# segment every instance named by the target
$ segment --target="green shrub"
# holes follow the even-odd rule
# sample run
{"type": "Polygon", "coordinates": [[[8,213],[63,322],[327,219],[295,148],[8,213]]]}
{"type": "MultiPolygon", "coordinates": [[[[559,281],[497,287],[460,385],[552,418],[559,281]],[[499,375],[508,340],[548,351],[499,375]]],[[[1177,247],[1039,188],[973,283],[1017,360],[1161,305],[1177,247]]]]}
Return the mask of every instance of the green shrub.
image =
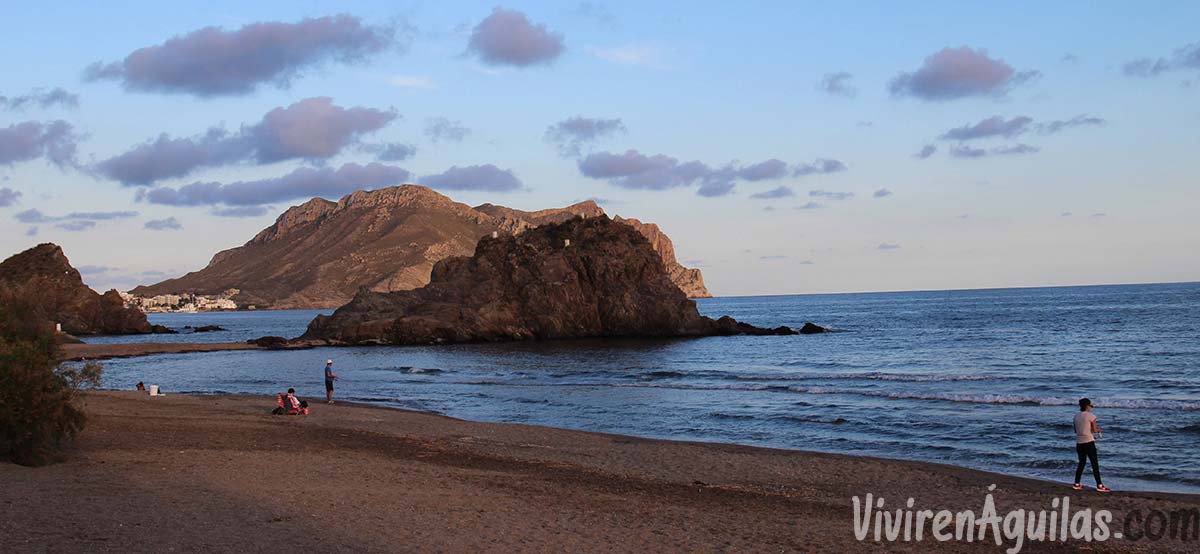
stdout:
{"type": "Polygon", "coordinates": [[[77,398],[79,389],[98,385],[102,369],[99,363],[75,364],[58,364],[60,351],[53,326],[41,318],[35,308],[19,298],[0,296],[0,459],[7,459],[22,465],[40,465],[47,462],[54,449],[74,437],[83,429],[86,418],[77,398]]]}

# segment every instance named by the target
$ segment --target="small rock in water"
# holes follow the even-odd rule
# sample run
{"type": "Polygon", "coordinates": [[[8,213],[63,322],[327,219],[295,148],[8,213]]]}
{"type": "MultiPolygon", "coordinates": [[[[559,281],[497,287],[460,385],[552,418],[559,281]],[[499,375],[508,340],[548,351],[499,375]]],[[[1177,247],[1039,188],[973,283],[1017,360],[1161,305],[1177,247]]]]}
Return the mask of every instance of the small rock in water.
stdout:
{"type": "Polygon", "coordinates": [[[800,334],[815,334],[824,333],[829,331],[828,329],[815,324],[810,322],[806,322],[799,331],[800,334]]]}

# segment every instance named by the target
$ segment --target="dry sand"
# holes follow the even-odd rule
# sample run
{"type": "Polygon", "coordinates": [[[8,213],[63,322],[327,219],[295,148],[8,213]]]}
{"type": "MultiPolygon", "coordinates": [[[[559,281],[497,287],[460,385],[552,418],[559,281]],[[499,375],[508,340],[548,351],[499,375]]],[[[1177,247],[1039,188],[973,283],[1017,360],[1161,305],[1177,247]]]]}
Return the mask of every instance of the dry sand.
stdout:
{"type": "MultiPolygon", "coordinates": [[[[467,422],[434,415],[347,404],[315,404],[310,416],[271,416],[274,398],[171,395],[155,399],[133,391],[88,394],[89,427],[59,464],[36,469],[0,463],[0,551],[13,554],[31,552],[770,552],[1004,552],[993,543],[934,542],[882,544],[854,540],[851,496],[872,493],[885,495],[891,507],[911,496],[919,507],[980,510],[990,484],[1002,512],[1014,507],[1047,509],[1054,496],[1071,496],[1072,506],[1115,510],[1118,531],[1126,509],[1197,509],[1200,497],[1170,494],[1073,492],[1063,485],[933,464],[724,445],[652,440],[521,425],[467,422]]],[[[1200,542],[1027,543],[1021,552],[1200,552],[1200,542]]]]}

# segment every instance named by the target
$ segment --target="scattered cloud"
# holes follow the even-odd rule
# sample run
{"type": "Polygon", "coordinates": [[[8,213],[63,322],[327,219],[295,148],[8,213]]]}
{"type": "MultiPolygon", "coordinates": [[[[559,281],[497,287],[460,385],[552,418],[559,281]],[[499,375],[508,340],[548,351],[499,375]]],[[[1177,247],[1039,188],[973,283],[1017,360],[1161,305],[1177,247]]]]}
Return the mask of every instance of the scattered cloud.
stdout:
{"type": "Polygon", "coordinates": [[[1105,119],[1085,114],[1081,114],[1067,120],[1058,120],[1037,124],[1038,132],[1045,135],[1053,134],[1069,128],[1085,126],[1099,126],[1107,123],[1105,119]]]}
{"type": "Polygon", "coordinates": [[[972,49],[966,46],[956,48],[945,48],[925,58],[921,67],[912,72],[900,72],[887,86],[891,94],[896,97],[907,96],[929,101],[943,101],[975,96],[1004,96],[1014,87],[1033,80],[1040,76],[1040,72],[1031,70],[1018,71],[1002,60],[989,57],[986,49],[972,49]]]}
{"type": "Polygon", "coordinates": [[[264,215],[268,212],[268,206],[260,205],[254,205],[250,206],[215,207],[209,210],[209,214],[219,217],[241,218],[246,217],[256,217],[264,215]]]}
{"type": "Polygon", "coordinates": [[[757,199],[776,199],[796,196],[795,193],[788,186],[782,186],[766,191],[750,195],[750,198],[757,199]]]}
{"type": "Polygon", "coordinates": [[[337,155],[348,146],[357,143],[362,136],[380,129],[398,117],[395,112],[361,107],[346,108],[336,105],[327,97],[313,97],[267,112],[258,123],[243,127],[235,134],[215,127],[200,135],[183,138],[173,138],[165,134],[134,147],[124,153],[97,163],[93,168],[98,174],[128,186],[148,186],[159,180],[185,176],[200,168],[250,161],[261,165],[292,159],[324,160],[337,155]]]}
{"type": "Polygon", "coordinates": [[[417,150],[414,145],[403,143],[382,143],[376,144],[364,145],[359,149],[376,154],[376,159],[382,161],[388,161],[393,162],[404,161],[411,158],[416,154],[417,150]]]}
{"type": "Polygon", "coordinates": [[[300,168],[280,177],[224,184],[216,182],[195,182],[178,188],[164,187],[139,190],[137,199],[154,204],[185,206],[210,206],[222,204],[228,206],[250,206],[317,197],[339,197],[359,189],[370,189],[401,184],[407,181],[411,175],[407,170],[398,167],[376,163],[367,164],[347,163],[337,169],[327,168],[300,168]]]}
{"type": "Polygon", "coordinates": [[[923,147],[917,153],[913,154],[913,158],[923,159],[927,159],[937,152],[937,147],[933,144],[928,144],[923,147]]]}
{"type": "Polygon", "coordinates": [[[0,128],[0,165],[10,165],[14,163],[43,158],[60,168],[76,167],[77,144],[80,139],[71,124],[61,119],[49,122],[27,121],[0,128]]]}
{"type": "Polygon", "coordinates": [[[756,181],[778,179],[787,176],[787,163],[778,159],[770,159],[764,161],[737,169],[737,177],[744,180],[753,182],[756,181]]]}
{"type": "Polygon", "coordinates": [[[952,157],[959,158],[979,158],[984,157],[988,154],[986,150],[979,148],[974,148],[960,144],[950,148],[949,152],[952,157]]]}
{"type": "Polygon", "coordinates": [[[995,147],[990,149],[974,148],[961,143],[951,148],[949,152],[952,157],[963,159],[976,159],[986,157],[990,155],[1016,155],[1037,153],[1042,149],[1025,144],[1004,145],[995,147]]]}
{"type": "Polygon", "coordinates": [[[0,207],[7,207],[12,206],[18,203],[20,198],[23,194],[21,191],[18,191],[5,187],[0,189],[0,207]]]}
{"type": "Polygon", "coordinates": [[[855,196],[854,192],[840,192],[821,190],[812,190],[808,192],[810,197],[826,198],[838,201],[846,200],[855,196]]]}
{"type": "Polygon", "coordinates": [[[436,117],[427,119],[424,131],[425,135],[433,142],[437,142],[447,140],[455,142],[461,142],[471,133],[471,129],[465,126],[459,121],[452,121],[444,117],[436,117]]]}
{"type": "Polygon", "coordinates": [[[951,129],[943,134],[939,138],[946,140],[966,141],[992,137],[1012,138],[1028,131],[1033,119],[1027,116],[1019,116],[1007,119],[997,115],[985,119],[973,125],[966,125],[951,129]]]}
{"type": "Polygon", "coordinates": [[[824,205],[811,200],[810,202],[802,205],[796,206],[795,209],[800,210],[810,210],[819,209],[824,207],[824,205]]]}
{"type": "Polygon", "coordinates": [[[174,217],[170,217],[163,219],[146,221],[144,224],[145,229],[158,231],[169,230],[179,230],[183,228],[179,221],[174,217]]]}
{"type": "Polygon", "coordinates": [[[1200,41],[1182,47],[1175,50],[1170,57],[1160,57],[1156,59],[1144,58],[1127,62],[1123,67],[1124,73],[1129,76],[1142,77],[1155,77],[1170,72],[1185,70],[1200,70],[1200,41]]]}
{"type": "Polygon", "coordinates": [[[55,224],[54,227],[69,232],[79,232],[92,229],[98,224],[94,221],[90,220],[78,220],[74,221],[67,221],[55,224]]]}
{"type": "Polygon", "coordinates": [[[89,275],[97,275],[109,273],[117,270],[117,268],[107,267],[108,266],[86,265],[82,265],[75,268],[79,271],[79,273],[86,276],[89,275]]]}
{"type": "Polygon", "coordinates": [[[430,76],[418,75],[394,75],[387,78],[387,82],[399,88],[424,89],[433,89],[437,87],[430,76]]]}
{"type": "Polygon", "coordinates": [[[578,162],[579,171],[585,176],[596,179],[604,179],[621,188],[648,190],[665,190],[678,187],[686,187],[699,183],[697,195],[710,197],[723,196],[732,192],[736,181],[757,181],[779,178],[787,175],[787,163],[774,159],[743,166],[735,162],[715,168],[699,161],[682,162],[678,159],[667,155],[646,155],[631,149],[623,153],[600,152],[592,153],[578,162]]]}
{"type": "Polygon", "coordinates": [[[548,64],[561,55],[565,48],[562,34],[549,31],[544,24],[534,25],[523,12],[495,7],[491,14],[474,27],[467,48],[467,53],[477,56],[484,64],[524,67],[540,64],[548,64]]]}
{"type": "Polygon", "coordinates": [[[425,176],[419,179],[418,183],[434,188],[445,190],[470,190],[500,192],[506,192],[520,189],[524,186],[511,170],[503,170],[492,164],[462,166],[454,166],[439,174],[425,176]]]}
{"type": "Polygon", "coordinates": [[[562,157],[572,157],[579,156],[583,147],[589,145],[602,138],[616,134],[626,132],[627,129],[620,118],[588,118],[580,116],[574,116],[566,119],[548,127],[545,133],[545,140],[556,145],[562,157]]]}
{"type": "Polygon", "coordinates": [[[848,167],[842,162],[835,159],[816,159],[812,164],[800,164],[794,168],[792,174],[798,177],[816,174],[824,174],[845,171],[848,167]]]}
{"type": "Polygon", "coordinates": [[[44,109],[56,106],[61,106],[67,108],[76,108],[79,103],[79,97],[59,87],[55,87],[49,90],[38,88],[24,94],[12,97],[0,95],[0,109],[6,109],[14,111],[19,111],[31,106],[44,109]]]}
{"type": "Polygon", "coordinates": [[[1001,146],[993,148],[990,152],[997,155],[1011,155],[1030,154],[1039,152],[1041,148],[1023,144],[1017,144],[1013,145],[1001,146]]]}
{"type": "Polygon", "coordinates": [[[632,149],[620,154],[605,152],[592,153],[578,162],[578,167],[584,176],[597,179],[606,179],[618,186],[631,189],[666,190],[672,188],[691,185],[711,172],[711,168],[701,162],[695,161],[681,163],[676,158],[660,154],[648,156],[632,149]]]}
{"type": "Polygon", "coordinates": [[[788,256],[784,255],[766,255],[758,257],[761,260],[781,260],[788,259],[788,256]]]}
{"type": "Polygon", "coordinates": [[[250,94],[266,83],[284,89],[305,71],[329,62],[354,63],[389,48],[398,47],[396,26],[375,26],[364,24],[358,17],[343,14],[302,20],[295,23],[275,22],[256,22],[231,31],[216,27],[205,27],[132,52],[121,61],[107,63],[97,62],[88,67],[84,74],[86,80],[114,80],[130,91],[192,94],[201,97],[250,94]]]}
{"type": "Polygon", "coordinates": [[[886,188],[880,188],[873,193],[873,197],[878,198],[884,198],[893,195],[892,191],[886,188]]]}
{"type": "Polygon", "coordinates": [[[848,97],[854,97],[858,90],[848,82],[853,79],[853,74],[844,72],[825,73],[822,78],[816,85],[817,90],[833,95],[848,97]]]}
{"type": "Polygon", "coordinates": [[[1060,217],[1069,217],[1073,215],[1073,213],[1068,211],[1069,212],[1064,212],[1060,213],[1060,217]]]}
{"type": "Polygon", "coordinates": [[[894,250],[902,248],[899,244],[889,243],[881,243],[875,248],[878,250],[894,250]]]}
{"type": "Polygon", "coordinates": [[[1098,218],[1107,217],[1108,214],[1100,212],[1096,213],[1091,214],[1091,217],[1098,218]]]}
{"type": "Polygon", "coordinates": [[[1067,52],[1061,57],[1059,61],[1063,63],[1068,63],[1072,64],[1080,61],[1080,57],[1071,52],[1067,52]]]}
{"type": "Polygon", "coordinates": [[[810,260],[803,260],[796,262],[799,265],[816,265],[814,261],[810,260]]]}
{"type": "Polygon", "coordinates": [[[139,214],[135,211],[83,212],[74,212],[59,216],[46,215],[36,208],[14,214],[16,221],[31,225],[26,232],[26,236],[34,236],[38,234],[38,224],[50,224],[59,229],[70,232],[79,232],[94,228],[98,222],[104,221],[133,218],[139,214]]]}

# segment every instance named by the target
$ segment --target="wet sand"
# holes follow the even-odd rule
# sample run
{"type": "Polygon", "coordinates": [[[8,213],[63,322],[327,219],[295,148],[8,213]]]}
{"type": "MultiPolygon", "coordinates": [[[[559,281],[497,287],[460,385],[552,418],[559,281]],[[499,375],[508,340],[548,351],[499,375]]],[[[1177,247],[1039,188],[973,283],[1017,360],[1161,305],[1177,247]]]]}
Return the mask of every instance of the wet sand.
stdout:
{"type": "Polygon", "coordinates": [[[262,350],[264,347],[242,342],[231,343],[128,343],[96,344],[74,343],[61,345],[63,353],[63,359],[77,361],[87,359],[91,360],[142,356],[154,354],[202,352],[244,350],[262,350]]]}
{"type": "MultiPolygon", "coordinates": [[[[934,464],[726,445],[653,440],[523,425],[468,422],[435,415],[359,405],[315,403],[309,416],[271,416],[274,398],[176,395],[154,398],[133,392],[99,392],[88,394],[89,427],[59,463],[39,469],[0,464],[0,536],[6,552],[624,552],[1004,552],[992,542],[859,542],[854,538],[851,496],[884,494],[891,509],[911,496],[920,508],[981,511],[990,484],[1001,514],[1012,508],[1049,509],[1052,498],[1070,496],[1073,508],[1113,509],[1118,531],[1126,510],[1200,509],[1200,495],[1074,492],[1065,485],[934,464]]],[[[1111,540],[1101,543],[1026,543],[1020,552],[1197,552],[1200,542],[1111,540]]]]}

